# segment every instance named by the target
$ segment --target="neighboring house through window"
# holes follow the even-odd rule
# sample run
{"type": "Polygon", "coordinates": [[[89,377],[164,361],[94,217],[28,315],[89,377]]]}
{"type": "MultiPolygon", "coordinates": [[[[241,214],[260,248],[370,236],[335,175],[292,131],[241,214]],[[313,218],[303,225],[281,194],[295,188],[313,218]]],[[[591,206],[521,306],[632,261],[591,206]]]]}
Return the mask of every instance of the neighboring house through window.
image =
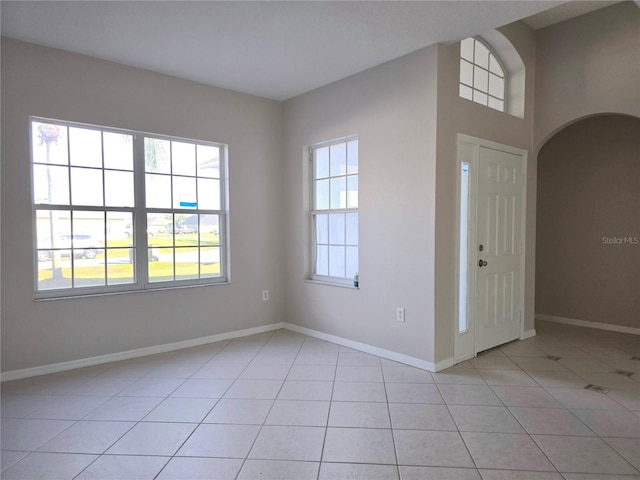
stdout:
{"type": "Polygon", "coordinates": [[[40,297],[76,295],[162,287],[226,282],[228,278],[226,255],[225,146],[221,144],[174,138],[130,131],[33,118],[31,124],[36,294],[40,297]]]}
{"type": "Polygon", "coordinates": [[[331,283],[354,285],[354,277],[358,272],[358,141],[356,137],[349,137],[316,145],[310,148],[312,205],[310,214],[312,229],[311,256],[312,260],[311,271],[311,279],[331,283]]]}

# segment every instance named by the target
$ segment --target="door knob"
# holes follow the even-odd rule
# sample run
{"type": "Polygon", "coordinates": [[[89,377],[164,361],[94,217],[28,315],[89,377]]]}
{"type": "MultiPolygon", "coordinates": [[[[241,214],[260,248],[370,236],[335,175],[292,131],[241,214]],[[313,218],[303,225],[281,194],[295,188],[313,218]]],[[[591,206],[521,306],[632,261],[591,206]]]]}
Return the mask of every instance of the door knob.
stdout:
{"type": "Polygon", "coordinates": [[[480,260],[479,263],[479,267],[482,267],[487,265],[487,262],[482,260],[480,260]]]}

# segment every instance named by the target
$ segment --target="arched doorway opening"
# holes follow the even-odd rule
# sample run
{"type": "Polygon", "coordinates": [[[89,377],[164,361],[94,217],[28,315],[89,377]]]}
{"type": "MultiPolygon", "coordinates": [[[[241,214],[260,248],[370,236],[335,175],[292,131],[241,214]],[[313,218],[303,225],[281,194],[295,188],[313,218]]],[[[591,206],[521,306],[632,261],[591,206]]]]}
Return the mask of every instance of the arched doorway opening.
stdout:
{"type": "Polygon", "coordinates": [[[640,118],[625,115],[603,114],[581,119],[558,131],[546,141],[538,154],[537,179],[536,259],[536,318],[621,331],[640,332],[640,118]]]}

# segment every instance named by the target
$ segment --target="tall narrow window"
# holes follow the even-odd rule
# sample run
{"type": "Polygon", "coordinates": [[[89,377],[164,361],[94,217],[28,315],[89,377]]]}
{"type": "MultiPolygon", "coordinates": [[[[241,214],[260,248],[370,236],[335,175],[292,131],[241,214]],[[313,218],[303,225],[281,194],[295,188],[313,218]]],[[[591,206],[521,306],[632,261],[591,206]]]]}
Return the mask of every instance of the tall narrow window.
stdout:
{"type": "Polygon", "coordinates": [[[468,240],[469,218],[469,162],[461,162],[460,192],[460,215],[459,238],[459,272],[458,315],[458,332],[461,333],[468,330],[468,303],[467,299],[468,285],[468,240]]]}
{"type": "Polygon", "coordinates": [[[143,133],[33,118],[31,124],[36,292],[38,296],[64,296],[191,284],[216,283],[227,279],[224,231],[226,210],[224,190],[225,145],[141,134],[143,133]]]}
{"type": "Polygon", "coordinates": [[[497,56],[480,40],[471,37],[461,41],[460,52],[460,75],[459,96],[500,111],[505,111],[505,102],[506,80],[504,70],[497,56]]]}
{"type": "Polygon", "coordinates": [[[312,230],[312,278],[317,280],[338,283],[352,284],[354,277],[358,272],[358,139],[350,137],[346,139],[321,144],[310,148],[312,195],[311,220],[312,230]]]}

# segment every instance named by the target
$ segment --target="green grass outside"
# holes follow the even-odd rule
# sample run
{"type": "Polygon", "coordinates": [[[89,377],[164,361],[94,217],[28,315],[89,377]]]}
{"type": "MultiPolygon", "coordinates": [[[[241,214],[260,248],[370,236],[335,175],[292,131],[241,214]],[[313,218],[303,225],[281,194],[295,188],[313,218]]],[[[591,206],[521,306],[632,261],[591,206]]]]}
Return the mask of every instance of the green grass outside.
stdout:
{"type": "MultiPolygon", "coordinates": [[[[127,258],[132,244],[132,239],[118,239],[107,241],[108,255],[110,259],[121,258],[127,258]]],[[[191,234],[175,235],[175,247],[182,247],[180,252],[193,252],[197,250],[198,246],[198,234],[191,234]]],[[[149,246],[153,248],[173,247],[174,236],[169,235],[155,236],[148,239],[149,246]]],[[[200,246],[219,246],[219,236],[211,233],[203,233],[200,237],[200,246]]],[[[104,258],[105,251],[101,249],[95,258],[104,258]]]]}
{"type": "MultiPolygon", "coordinates": [[[[184,234],[172,236],[167,234],[154,236],[148,239],[149,246],[153,248],[172,247],[187,247],[180,250],[183,252],[192,252],[197,250],[198,244],[198,234],[195,233],[191,234],[184,234]],[[175,237],[175,246],[174,242],[175,237]]],[[[129,253],[128,248],[121,247],[130,247],[132,243],[132,239],[119,239],[117,240],[109,240],[106,246],[110,248],[109,255],[110,258],[117,258],[128,257],[129,253]]],[[[200,236],[200,246],[219,246],[219,235],[211,233],[202,233],[200,236]]],[[[104,255],[103,251],[98,257],[104,255]]]]}
{"type": "MultiPolygon", "coordinates": [[[[173,264],[169,262],[154,262],[149,264],[149,279],[157,281],[173,280],[173,264]]],[[[109,280],[121,279],[125,280],[129,279],[133,281],[133,264],[122,264],[120,265],[108,265],[107,270],[107,275],[109,280]]],[[[96,266],[76,267],[76,280],[87,279],[104,280],[104,266],[98,265],[96,266]]],[[[191,278],[198,278],[198,264],[190,263],[179,263],[176,263],[176,280],[191,278]]],[[[200,277],[216,277],[220,275],[220,263],[212,263],[200,265],[200,277]]],[[[53,273],[51,269],[38,271],[38,282],[45,282],[53,279],[53,273]]],[[[62,277],[66,279],[71,279],[71,268],[62,268],[62,277]]]]}
{"type": "MultiPolygon", "coordinates": [[[[149,246],[153,248],[180,247],[180,253],[194,252],[201,246],[219,246],[219,235],[211,233],[202,233],[199,238],[197,233],[172,236],[168,234],[155,236],[148,239],[149,246]]],[[[200,272],[198,272],[198,263],[178,262],[175,266],[176,279],[185,278],[198,278],[199,273],[201,277],[214,277],[220,274],[220,263],[200,264],[200,272]]],[[[173,280],[173,262],[149,262],[148,269],[150,280],[173,280]]],[[[108,259],[128,258],[130,250],[132,239],[119,239],[117,240],[109,240],[107,244],[108,250],[108,259]]],[[[126,280],[134,277],[133,263],[114,264],[110,263],[107,266],[107,276],[109,280],[120,279],[126,280]]],[[[91,265],[87,266],[75,266],[75,280],[86,279],[103,279],[104,273],[104,265],[91,265]]],[[[44,269],[40,268],[38,272],[38,282],[44,282],[54,279],[52,269],[44,269]]],[[[63,278],[68,279],[72,277],[70,261],[62,267],[63,278]]],[[[102,250],[95,258],[103,259],[106,251],[102,250]]]]}
{"type": "MultiPolygon", "coordinates": [[[[149,265],[149,275],[150,279],[173,279],[173,262],[151,262],[149,265]]],[[[134,275],[133,264],[109,264],[107,267],[107,274],[109,279],[132,279],[134,275]]],[[[79,266],[75,268],[75,279],[103,279],[104,271],[104,265],[98,265],[94,266],[79,266]]],[[[177,278],[198,278],[198,264],[179,262],[175,264],[177,278]]],[[[214,276],[218,276],[220,272],[220,263],[200,264],[200,275],[204,277],[214,276]]],[[[52,269],[40,269],[38,273],[38,281],[40,282],[53,279],[52,269]]],[[[67,279],[71,278],[71,267],[62,267],[62,276],[67,279]]]]}

